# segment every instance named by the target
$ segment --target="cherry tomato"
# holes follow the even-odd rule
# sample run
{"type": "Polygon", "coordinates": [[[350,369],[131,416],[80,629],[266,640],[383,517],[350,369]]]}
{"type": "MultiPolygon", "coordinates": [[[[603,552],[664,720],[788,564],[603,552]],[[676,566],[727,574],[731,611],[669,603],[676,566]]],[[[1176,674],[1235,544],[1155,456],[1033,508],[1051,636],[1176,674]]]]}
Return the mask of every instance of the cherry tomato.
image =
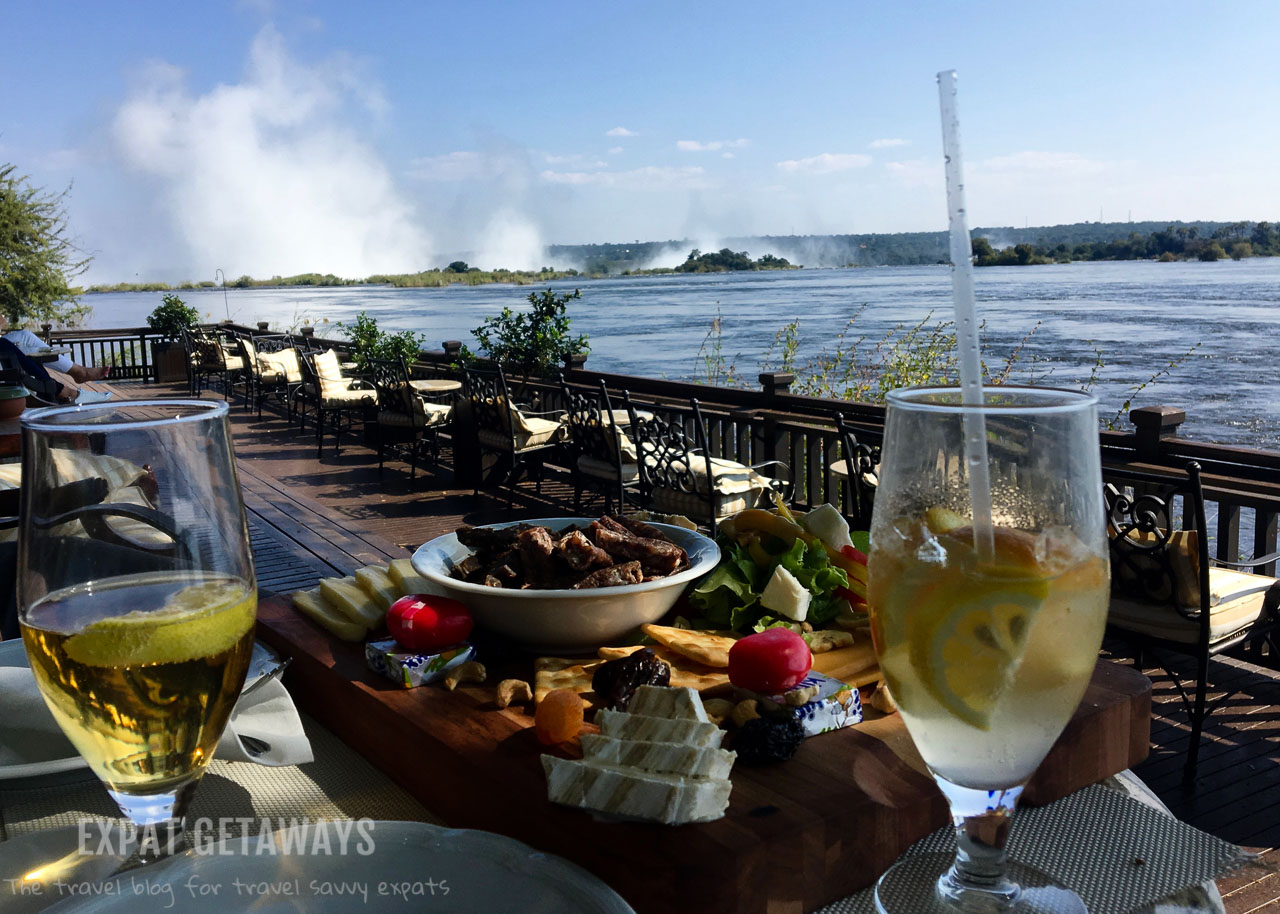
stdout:
{"type": "Polygon", "coordinates": [[[846,545],[841,548],[841,553],[853,561],[861,564],[865,566],[868,561],[867,555],[851,545],[846,545]]]}
{"type": "Polygon", "coordinates": [[[459,601],[435,595],[417,594],[402,597],[392,604],[387,613],[387,626],[393,638],[406,649],[417,652],[426,652],[453,645],[465,640],[473,628],[473,620],[468,609],[459,601]]]}
{"type": "Polygon", "coordinates": [[[778,694],[794,687],[803,680],[812,667],[812,654],[807,644],[801,636],[788,629],[779,627],[748,636],[737,641],[730,650],[728,671],[731,682],[736,686],[766,695],[778,694]]]}

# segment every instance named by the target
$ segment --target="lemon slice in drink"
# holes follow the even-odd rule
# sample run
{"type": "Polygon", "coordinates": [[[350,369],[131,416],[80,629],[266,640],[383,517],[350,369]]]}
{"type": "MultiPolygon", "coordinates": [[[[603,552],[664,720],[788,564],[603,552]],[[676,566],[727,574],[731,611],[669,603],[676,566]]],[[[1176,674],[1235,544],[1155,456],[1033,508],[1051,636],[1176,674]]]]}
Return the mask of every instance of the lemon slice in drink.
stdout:
{"type": "Polygon", "coordinates": [[[962,601],[939,618],[936,625],[923,628],[912,640],[912,662],[926,688],[951,714],[979,730],[988,730],[994,707],[1011,682],[1022,660],[1030,627],[1044,595],[1003,591],[981,598],[962,601]]]}
{"type": "Polygon", "coordinates": [[[64,647],[71,660],[90,666],[120,667],[179,662],[216,655],[231,649],[254,624],[256,598],[241,581],[218,581],[189,586],[170,596],[159,610],[133,612],[96,621],[68,639],[64,647]]]}

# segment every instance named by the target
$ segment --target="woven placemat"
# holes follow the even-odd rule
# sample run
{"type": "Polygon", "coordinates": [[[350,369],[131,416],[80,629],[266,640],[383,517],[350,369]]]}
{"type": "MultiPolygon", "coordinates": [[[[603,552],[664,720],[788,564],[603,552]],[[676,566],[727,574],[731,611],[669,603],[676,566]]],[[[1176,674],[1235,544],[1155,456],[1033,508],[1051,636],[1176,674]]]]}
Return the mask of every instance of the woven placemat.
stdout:
{"type": "MultiPolygon", "coordinates": [[[[1246,863],[1250,857],[1239,848],[1104,785],[1094,785],[1050,805],[1018,811],[1009,840],[1010,857],[1053,876],[1080,895],[1088,910],[1100,914],[1129,914],[1178,895],[1214,879],[1246,863]]],[[[875,914],[873,891],[869,889],[822,908],[819,914],[875,914]]],[[[916,843],[906,854],[955,852],[954,830],[947,826],[916,843]]],[[[1214,907],[1190,907],[1200,899],[1187,898],[1188,909],[1212,911],[1214,907]]]]}
{"type": "MultiPolygon", "coordinates": [[[[213,761],[196,792],[189,817],[228,820],[251,819],[250,829],[256,834],[263,819],[288,821],[292,818],[406,820],[445,824],[338,738],[307,715],[301,717],[317,761],[298,766],[270,767],[244,762],[213,761]]],[[[120,812],[98,780],[90,780],[50,787],[0,789],[0,839],[14,838],[41,830],[74,825],[86,818],[119,820],[120,812]]],[[[227,822],[228,834],[239,835],[242,824],[227,822]]]]}

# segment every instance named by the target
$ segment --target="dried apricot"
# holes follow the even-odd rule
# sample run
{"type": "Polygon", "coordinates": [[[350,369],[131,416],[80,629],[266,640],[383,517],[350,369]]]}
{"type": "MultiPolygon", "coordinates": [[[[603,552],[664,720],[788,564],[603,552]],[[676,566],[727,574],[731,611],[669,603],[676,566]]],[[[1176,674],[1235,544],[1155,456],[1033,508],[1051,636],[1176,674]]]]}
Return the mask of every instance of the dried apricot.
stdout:
{"type": "Polygon", "coordinates": [[[563,688],[549,692],[538,705],[535,715],[535,728],[538,739],[544,744],[550,745],[567,741],[578,735],[584,721],[584,704],[579,694],[572,689],[563,688]]]}

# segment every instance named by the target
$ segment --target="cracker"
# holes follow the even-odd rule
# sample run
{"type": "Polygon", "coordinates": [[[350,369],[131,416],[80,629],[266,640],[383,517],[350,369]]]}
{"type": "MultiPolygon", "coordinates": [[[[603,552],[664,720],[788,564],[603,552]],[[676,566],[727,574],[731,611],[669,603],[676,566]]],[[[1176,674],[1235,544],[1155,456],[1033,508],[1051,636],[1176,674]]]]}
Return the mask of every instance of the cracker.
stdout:
{"type": "Polygon", "coordinates": [[[641,626],[642,631],[659,643],[684,656],[710,667],[724,669],[728,668],[728,653],[737,639],[729,635],[717,632],[692,630],[649,624],[641,626]]]}
{"type": "Polygon", "coordinates": [[[830,677],[851,684],[857,676],[872,668],[878,672],[877,662],[870,639],[866,639],[849,646],[814,654],[813,669],[830,677]]]}
{"type": "Polygon", "coordinates": [[[855,640],[852,632],[840,630],[820,630],[804,635],[812,653],[816,654],[840,648],[852,646],[855,640]]]}
{"type": "Polygon", "coordinates": [[[534,698],[537,705],[549,692],[561,688],[569,688],[585,696],[588,692],[594,697],[592,690],[592,679],[594,671],[601,661],[544,657],[535,658],[534,698]]]}

